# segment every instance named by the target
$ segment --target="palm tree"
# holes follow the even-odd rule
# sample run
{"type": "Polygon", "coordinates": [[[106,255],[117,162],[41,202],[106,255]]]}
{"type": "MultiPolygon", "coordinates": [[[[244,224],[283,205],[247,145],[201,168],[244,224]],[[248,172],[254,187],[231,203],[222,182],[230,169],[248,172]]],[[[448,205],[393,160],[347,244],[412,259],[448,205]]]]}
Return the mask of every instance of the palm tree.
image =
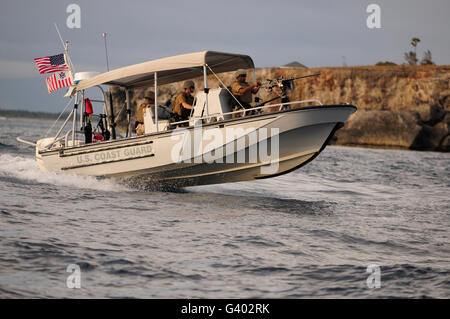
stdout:
{"type": "Polygon", "coordinates": [[[415,51],[410,51],[406,53],[405,54],[405,59],[408,65],[417,65],[418,60],[416,50],[417,52],[417,44],[421,41],[419,38],[415,37],[411,39],[411,45],[413,46],[414,50],[415,51]]]}
{"type": "Polygon", "coordinates": [[[417,45],[421,40],[419,38],[415,37],[413,38],[412,39],[411,44],[414,48],[414,52],[416,55],[416,51],[417,45]]]}

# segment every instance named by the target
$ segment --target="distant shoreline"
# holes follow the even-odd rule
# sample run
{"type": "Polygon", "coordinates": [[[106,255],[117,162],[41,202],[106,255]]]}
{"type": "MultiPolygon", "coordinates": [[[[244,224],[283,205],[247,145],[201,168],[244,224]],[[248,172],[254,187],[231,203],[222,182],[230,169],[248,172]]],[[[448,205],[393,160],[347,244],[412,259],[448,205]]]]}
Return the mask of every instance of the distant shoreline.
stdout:
{"type": "MultiPolygon", "coordinates": [[[[20,118],[41,119],[54,119],[58,118],[59,114],[60,113],[41,112],[22,110],[18,110],[0,109],[0,117],[13,118],[20,118]]],[[[63,115],[62,117],[66,118],[69,113],[68,112],[65,116],[63,115]]]]}

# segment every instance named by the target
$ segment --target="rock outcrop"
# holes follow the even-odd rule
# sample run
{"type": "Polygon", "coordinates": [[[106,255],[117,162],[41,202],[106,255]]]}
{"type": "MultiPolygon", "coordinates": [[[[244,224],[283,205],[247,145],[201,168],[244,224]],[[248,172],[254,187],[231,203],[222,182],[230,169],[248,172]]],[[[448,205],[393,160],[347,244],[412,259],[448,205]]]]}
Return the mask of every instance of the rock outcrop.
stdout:
{"type": "MultiPolygon", "coordinates": [[[[260,80],[271,78],[299,76],[321,72],[320,76],[296,81],[296,89],[290,92],[291,100],[319,99],[323,104],[349,103],[357,106],[358,110],[341,130],[337,132],[333,143],[341,145],[355,145],[435,151],[450,151],[450,122],[450,66],[370,66],[366,67],[341,67],[308,69],[296,68],[257,68],[256,77],[260,80]]],[[[159,90],[159,104],[166,102],[172,93],[179,91],[183,83],[175,83],[170,85],[162,86],[159,90]]],[[[134,119],[136,106],[140,104],[147,91],[154,88],[146,88],[133,91],[131,98],[134,119]]],[[[118,88],[112,88],[116,113],[121,110],[125,102],[124,92],[118,88]]],[[[233,73],[219,74],[223,82],[228,85],[233,81],[233,73]]],[[[212,88],[218,87],[219,83],[211,74],[208,85],[212,88]]],[[[261,98],[266,99],[276,95],[261,89],[261,98]]],[[[194,80],[198,89],[203,89],[203,81],[201,77],[194,80]]],[[[121,111],[119,120],[125,120],[126,111],[121,111]]],[[[250,71],[248,77],[249,83],[254,77],[250,71]]]]}

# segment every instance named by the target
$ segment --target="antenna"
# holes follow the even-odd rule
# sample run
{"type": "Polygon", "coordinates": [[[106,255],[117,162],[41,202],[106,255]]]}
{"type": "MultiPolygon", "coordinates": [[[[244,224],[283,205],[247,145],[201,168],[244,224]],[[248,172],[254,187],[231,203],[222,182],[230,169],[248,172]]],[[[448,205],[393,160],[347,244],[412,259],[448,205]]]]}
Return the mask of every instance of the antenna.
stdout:
{"type": "Polygon", "coordinates": [[[109,71],[109,60],[108,58],[107,43],[106,41],[107,33],[102,33],[102,37],[104,38],[105,51],[106,57],[107,71],[109,71]]]}
{"type": "Polygon", "coordinates": [[[71,71],[73,75],[74,72],[74,68],[72,62],[68,53],[68,43],[70,42],[66,41],[64,42],[63,38],[62,37],[58,27],[56,23],[54,23],[54,25],[55,27],[62,44],[64,49],[65,56],[67,57],[67,61],[69,64],[70,71],[71,71]]]}
{"type": "Polygon", "coordinates": [[[61,35],[57,25],[55,22],[54,25],[58,34],[62,44],[64,48],[65,49],[66,49],[64,41],[61,35]]]}

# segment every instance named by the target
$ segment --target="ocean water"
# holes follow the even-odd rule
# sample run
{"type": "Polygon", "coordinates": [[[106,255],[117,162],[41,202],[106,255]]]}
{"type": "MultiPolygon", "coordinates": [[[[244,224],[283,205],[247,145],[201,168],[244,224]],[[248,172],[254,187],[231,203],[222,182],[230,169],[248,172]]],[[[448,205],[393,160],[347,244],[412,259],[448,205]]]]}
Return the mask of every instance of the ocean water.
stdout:
{"type": "Polygon", "coordinates": [[[113,180],[40,172],[34,159],[34,148],[18,143],[14,137],[21,136],[34,140],[43,135],[52,122],[47,120],[8,119],[0,121],[0,298],[44,297],[91,298],[127,297],[150,298],[403,298],[450,298],[450,154],[341,147],[329,147],[312,163],[292,173],[268,180],[186,188],[170,192],[137,190],[113,180]],[[81,289],[69,289],[66,282],[71,273],[66,271],[70,264],[79,265],[81,273],[81,289]],[[367,271],[368,265],[377,265],[379,271],[372,275],[367,271]]]}

